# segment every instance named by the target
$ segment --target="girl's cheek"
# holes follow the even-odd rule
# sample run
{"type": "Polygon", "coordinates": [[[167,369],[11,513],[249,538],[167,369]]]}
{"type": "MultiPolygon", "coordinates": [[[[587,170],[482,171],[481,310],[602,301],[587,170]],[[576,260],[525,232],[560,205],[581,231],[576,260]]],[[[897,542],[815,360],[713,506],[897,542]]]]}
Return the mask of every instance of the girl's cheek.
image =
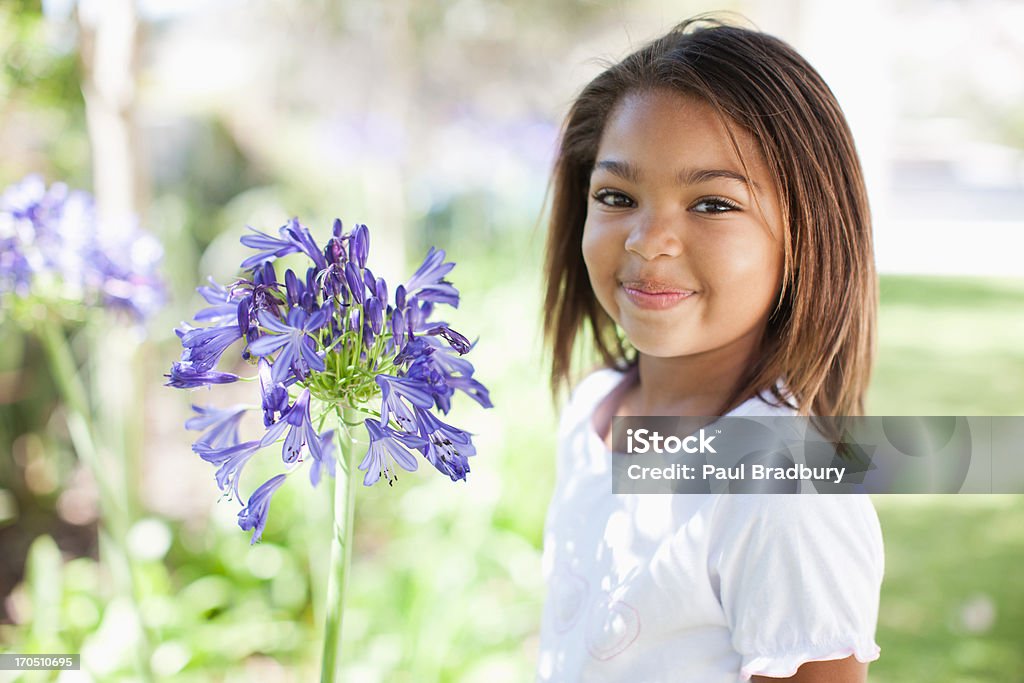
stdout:
{"type": "Polygon", "coordinates": [[[710,236],[700,244],[694,246],[696,260],[704,265],[711,272],[727,275],[732,278],[763,277],[767,275],[766,271],[772,267],[771,251],[768,245],[764,244],[762,240],[751,237],[750,232],[727,236],[710,236]]]}
{"type": "Polygon", "coordinates": [[[631,232],[635,219],[620,215],[598,215],[588,216],[583,235],[583,244],[584,258],[602,264],[606,267],[614,267],[626,254],[626,244],[631,232]]]}
{"type": "Polygon", "coordinates": [[[610,241],[607,234],[607,230],[596,221],[588,220],[585,225],[582,242],[582,251],[585,264],[594,276],[594,270],[600,266],[602,262],[608,259],[610,248],[610,241]]]}

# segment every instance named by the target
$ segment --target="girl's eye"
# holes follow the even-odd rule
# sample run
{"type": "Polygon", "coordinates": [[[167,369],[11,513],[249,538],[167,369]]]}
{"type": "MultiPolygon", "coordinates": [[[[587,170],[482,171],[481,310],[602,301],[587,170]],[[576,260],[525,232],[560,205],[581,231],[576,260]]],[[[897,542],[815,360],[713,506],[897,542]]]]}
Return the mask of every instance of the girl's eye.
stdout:
{"type": "Polygon", "coordinates": [[[606,206],[614,208],[631,208],[634,204],[633,200],[626,195],[614,190],[604,189],[600,189],[593,194],[592,198],[596,201],[606,206]]]}
{"type": "Polygon", "coordinates": [[[698,200],[690,209],[700,213],[704,213],[713,215],[725,213],[739,209],[739,205],[732,201],[721,197],[708,197],[698,200]]]}

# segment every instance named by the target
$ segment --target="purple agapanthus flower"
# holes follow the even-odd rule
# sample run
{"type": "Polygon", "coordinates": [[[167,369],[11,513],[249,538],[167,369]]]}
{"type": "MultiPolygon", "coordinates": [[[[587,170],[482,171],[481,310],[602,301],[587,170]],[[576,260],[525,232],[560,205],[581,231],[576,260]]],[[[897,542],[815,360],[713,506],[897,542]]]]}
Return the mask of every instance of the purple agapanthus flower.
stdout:
{"type": "Polygon", "coordinates": [[[455,391],[446,381],[446,377],[432,359],[436,354],[432,353],[418,358],[411,363],[406,372],[406,378],[417,382],[421,388],[430,393],[434,405],[446,415],[450,409],[450,400],[455,391]]]}
{"type": "Polygon", "coordinates": [[[309,449],[314,458],[310,468],[310,482],[313,487],[317,486],[321,478],[321,470],[325,469],[331,477],[335,477],[334,444],[334,438],[335,434],[334,430],[329,430],[319,435],[319,445],[318,449],[309,449]]]}
{"type": "Polygon", "coordinates": [[[216,366],[226,349],[242,336],[236,324],[231,323],[226,325],[204,328],[196,328],[180,331],[181,343],[185,350],[182,355],[182,360],[191,362],[194,368],[208,370],[216,366]]]}
{"type": "Polygon", "coordinates": [[[418,337],[435,350],[430,356],[430,361],[443,375],[446,383],[450,388],[462,391],[483,407],[488,408],[494,407],[490,400],[489,392],[483,384],[473,378],[474,369],[471,363],[460,355],[453,355],[448,348],[434,336],[418,337]]]}
{"type": "Polygon", "coordinates": [[[365,268],[369,250],[369,232],[366,226],[359,224],[353,230],[349,242],[349,257],[360,269],[365,268]]]}
{"type": "Polygon", "coordinates": [[[248,409],[244,406],[233,406],[229,408],[223,409],[193,405],[192,409],[197,415],[185,423],[186,429],[206,432],[200,436],[198,441],[214,448],[221,448],[239,443],[239,424],[248,409]]]}
{"type": "Polygon", "coordinates": [[[202,286],[196,289],[210,306],[199,311],[193,319],[197,321],[208,322],[219,322],[236,316],[238,304],[233,294],[225,287],[215,282],[211,276],[208,286],[202,286]]]}
{"type": "Polygon", "coordinates": [[[484,408],[492,408],[493,404],[490,399],[489,390],[481,383],[472,377],[466,376],[447,376],[446,383],[453,389],[461,391],[471,398],[484,408]]]}
{"type": "Polygon", "coordinates": [[[278,439],[285,429],[289,428],[283,446],[282,457],[285,463],[294,463],[298,458],[304,445],[316,460],[322,460],[321,447],[322,443],[312,424],[310,413],[310,393],[308,389],[304,389],[294,403],[284,414],[282,419],[268,430],[262,440],[262,445],[269,445],[278,439]]]}
{"type": "Polygon", "coordinates": [[[344,275],[348,290],[357,304],[362,304],[365,297],[365,284],[363,280],[360,276],[356,265],[350,261],[344,264],[344,275]]]}
{"type": "Polygon", "coordinates": [[[381,421],[383,425],[388,423],[390,415],[393,411],[400,420],[408,415],[408,408],[402,403],[402,399],[407,400],[415,406],[422,409],[429,409],[434,403],[431,393],[424,387],[423,383],[411,378],[397,377],[386,375],[378,375],[375,380],[382,390],[382,398],[381,421]]]}
{"type": "Polygon", "coordinates": [[[469,340],[446,324],[439,324],[427,330],[423,334],[428,336],[433,335],[438,335],[445,339],[460,355],[464,355],[473,347],[469,340]]]}
{"type": "Polygon", "coordinates": [[[455,264],[451,262],[444,263],[445,251],[431,247],[422,264],[404,286],[407,293],[413,295],[420,291],[423,287],[437,285],[445,282],[443,277],[454,268],[455,264]]]}
{"type": "MultiPolygon", "coordinates": [[[[238,376],[214,370],[222,358],[235,356],[254,365],[260,402],[250,407],[196,407],[187,427],[202,432],[192,449],[216,467],[217,486],[239,501],[239,483],[244,466],[263,450],[280,444],[280,458],[290,471],[308,462],[310,483],[316,487],[325,472],[335,477],[335,430],[351,428],[338,418],[362,411],[370,443],[358,468],[365,471],[363,483],[369,487],[383,478],[393,485],[397,469],[417,470],[419,454],[453,481],[465,479],[469,470],[468,458],[476,454],[470,433],[439,420],[432,411],[448,413],[454,394],[461,391],[486,408],[492,406],[488,390],[474,376],[474,366],[464,357],[476,344],[433,314],[439,305],[458,306],[459,292],[445,278],[455,265],[445,261],[445,251],[432,248],[409,281],[392,288],[369,268],[370,232],[363,224],[346,234],[337,220],[322,250],[306,227],[294,218],[272,235],[254,229],[240,241],[258,253],[242,261],[243,275],[226,287],[212,280],[198,291],[208,305],[194,317],[208,326],[178,329],[183,349],[181,359],[172,365],[168,385],[187,388],[239,380],[238,376]],[[241,423],[249,408],[261,415],[264,432],[243,441],[241,423]],[[305,258],[308,265],[286,270],[279,282],[273,263],[285,256],[305,258]],[[379,420],[372,408],[379,399],[379,420]]],[[[253,532],[253,542],[262,536],[270,498],[285,479],[282,473],[257,488],[239,514],[239,526],[253,532]]]]}
{"type": "Polygon", "coordinates": [[[268,511],[271,498],[276,491],[283,483],[287,475],[279,474],[265,482],[253,492],[244,508],[238,514],[238,523],[242,530],[254,530],[250,543],[253,544],[260,540],[266,524],[268,511]]]}
{"type": "Polygon", "coordinates": [[[258,374],[261,392],[261,405],[263,412],[264,426],[269,427],[276,422],[278,417],[288,409],[288,401],[289,397],[287,389],[283,383],[273,381],[271,367],[264,357],[258,360],[258,374]]]}
{"type": "Polygon", "coordinates": [[[406,293],[425,303],[442,303],[457,309],[460,297],[457,289],[443,277],[456,265],[452,262],[444,262],[445,251],[431,248],[423,263],[405,285],[406,293]]]}
{"type": "Polygon", "coordinates": [[[172,364],[170,373],[163,375],[170,380],[165,385],[177,388],[194,388],[216,384],[222,384],[236,382],[239,378],[236,374],[215,371],[196,367],[189,361],[181,361],[172,364]]]}
{"type": "Polygon", "coordinates": [[[273,316],[261,311],[259,315],[260,324],[270,333],[257,339],[249,344],[249,351],[254,355],[263,357],[268,356],[279,350],[281,351],[272,368],[272,379],[276,382],[283,382],[292,371],[300,381],[311,371],[321,371],[325,369],[324,360],[317,354],[316,341],[310,334],[323,326],[327,319],[326,311],[319,311],[309,315],[301,308],[294,308],[289,312],[287,322],[283,322],[273,316]]]}
{"type": "Polygon", "coordinates": [[[205,442],[198,442],[193,445],[193,449],[203,460],[219,466],[215,476],[219,488],[227,494],[233,494],[235,499],[240,499],[238,491],[239,481],[243,467],[256,453],[261,447],[259,441],[248,441],[220,448],[215,448],[205,442]]]}
{"type": "Polygon", "coordinates": [[[419,448],[426,447],[426,440],[418,435],[401,433],[386,427],[382,427],[380,422],[372,418],[367,418],[364,422],[368,432],[370,441],[366,454],[357,469],[366,471],[363,482],[365,486],[370,486],[377,482],[382,474],[391,485],[397,478],[391,469],[391,459],[407,471],[415,471],[418,467],[417,461],[407,448],[419,448]]]}
{"type": "Polygon", "coordinates": [[[255,234],[243,236],[240,240],[244,246],[259,250],[259,253],[242,261],[241,268],[248,269],[260,266],[267,261],[299,251],[300,247],[287,231],[287,224],[279,229],[280,237],[276,238],[253,228],[248,228],[255,234]]]}
{"type": "Polygon", "coordinates": [[[327,264],[324,256],[315,242],[309,230],[296,219],[293,219],[286,225],[284,230],[306,255],[312,260],[317,271],[325,269],[327,264]]]}
{"type": "Polygon", "coordinates": [[[422,450],[429,461],[441,472],[449,476],[453,481],[464,480],[469,470],[468,457],[476,454],[470,434],[441,421],[428,410],[416,410],[416,416],[420,433],[428,442],[422,450]]]}

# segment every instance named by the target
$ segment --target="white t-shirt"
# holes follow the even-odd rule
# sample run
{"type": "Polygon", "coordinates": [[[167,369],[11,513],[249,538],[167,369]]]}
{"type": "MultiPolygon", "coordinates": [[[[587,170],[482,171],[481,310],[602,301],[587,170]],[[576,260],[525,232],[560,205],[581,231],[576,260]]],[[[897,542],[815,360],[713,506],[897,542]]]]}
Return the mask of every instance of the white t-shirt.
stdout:
{"type": "MultiPolygon", "coordinates": [[[[547,591],[541,630],[537,680],[564,683],[736,683],[757,675],[789,677],[806,661],[839,659],[854,655],[862,662],[876,660],[880,651],[874,640],[884,561],[880,525],[867,495],[611,494],[611,453],[591,425],[594,408],[624,379],[621,372],[608,369],[593,373],[577,386],[559,425],[556,485],[545,525],[543,565],[547,591]]],[[[729,415],[777,415],[795,412],[752,398],[729,415]]]]}

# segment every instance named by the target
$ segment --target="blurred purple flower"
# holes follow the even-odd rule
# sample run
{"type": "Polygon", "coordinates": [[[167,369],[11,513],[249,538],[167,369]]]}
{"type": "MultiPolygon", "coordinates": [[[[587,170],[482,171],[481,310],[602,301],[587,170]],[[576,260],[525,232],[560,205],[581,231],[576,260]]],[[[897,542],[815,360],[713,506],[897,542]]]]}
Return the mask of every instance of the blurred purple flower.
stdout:
{"type": "Polygon", "coordinates": [[[7,188],[0,199],[0,294],[11,292],[20,297],[36,296],[46,300],[75,300],[83,304],[128,312],[136,321],[142,321],[164,305],[166,295],[158,270],[163,253],[160,243],[152,236],[130,225],[101,225],[97,219],[92,197],[88,193],[70,190],[62,182],[47,186],[40,176],[33,175],[7,188]]]}

